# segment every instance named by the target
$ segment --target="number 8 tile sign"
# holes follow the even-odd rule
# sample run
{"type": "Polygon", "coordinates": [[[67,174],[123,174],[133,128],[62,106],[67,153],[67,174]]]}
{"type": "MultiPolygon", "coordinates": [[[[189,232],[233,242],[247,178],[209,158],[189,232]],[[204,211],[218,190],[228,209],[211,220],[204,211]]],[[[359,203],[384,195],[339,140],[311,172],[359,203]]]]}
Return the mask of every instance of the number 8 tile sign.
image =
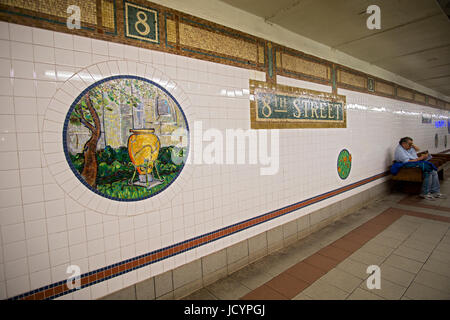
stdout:
{"type": "Polygon", "coordinates": [[[125,36],[128,37],[155,43],[159,43],[158,13],[157,10],[140,6],[127,2],[125,2],[124,12],[125,20],[125,36]]]}

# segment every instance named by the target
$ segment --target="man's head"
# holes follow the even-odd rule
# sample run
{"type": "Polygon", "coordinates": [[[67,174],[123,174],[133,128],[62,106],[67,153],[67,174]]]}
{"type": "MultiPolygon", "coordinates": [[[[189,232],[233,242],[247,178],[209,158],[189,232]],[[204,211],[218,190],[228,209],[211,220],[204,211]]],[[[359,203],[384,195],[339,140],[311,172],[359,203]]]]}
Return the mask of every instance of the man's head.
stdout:
{"type": "Polygon", "coordinates": [[[405,150],[409,150],[412,147],[413,143],[413,139],[409,137],[405,137],[400,139],[399,143],[405,150]]]}

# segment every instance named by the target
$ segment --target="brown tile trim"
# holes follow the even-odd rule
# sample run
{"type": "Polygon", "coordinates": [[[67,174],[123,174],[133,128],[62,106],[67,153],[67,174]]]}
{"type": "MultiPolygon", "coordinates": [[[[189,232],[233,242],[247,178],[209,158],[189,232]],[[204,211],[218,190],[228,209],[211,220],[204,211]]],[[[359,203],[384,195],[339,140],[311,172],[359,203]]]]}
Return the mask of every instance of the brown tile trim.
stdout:
{"type": "MultiPolygon", "coordinates": [[[[389,171],[387,171],[351,184],[311,198],[288,206],[239,223],[196,238],[185,241],[168,248],[161,249],[143,256],[137,257],[102,268],[98,270],[92,271],[87,274],[81,275],[80,282],[81,287],[83,288],[133,270],[169,257],[179,251],[179,248],[184,251],[189,250],[220,238],[259,224],[292,212],[299,209],[347,191],[389,175],[389,171]]],[[[56,287],[64,283],[63,290],[59,295],[69,294],[72,290],[65,286],[65,281],[62,281],[10,298],[10,300],[24,299],[30,296],[39,299],[49,298],[50,299],[58,297],[58,293],[50,297],[45,297],[43,294],[47,289],[56,287]]]]}
{"type": "Polygon", "coordinates": [[[327,273],[370,240],[404,215],[407,215],[450,223],[450,217],[448,217],[393,208],[389,208],[377,216],[364,223],[337,240],[296,264],[278,275],[271,280],[242,297],[241,300],[263,299],[272,299],[272,297],[268,292],[268,287],[287,299],[294,297],[327,273]],[[291,280],[296,278],[297,281],[291,280]]]}

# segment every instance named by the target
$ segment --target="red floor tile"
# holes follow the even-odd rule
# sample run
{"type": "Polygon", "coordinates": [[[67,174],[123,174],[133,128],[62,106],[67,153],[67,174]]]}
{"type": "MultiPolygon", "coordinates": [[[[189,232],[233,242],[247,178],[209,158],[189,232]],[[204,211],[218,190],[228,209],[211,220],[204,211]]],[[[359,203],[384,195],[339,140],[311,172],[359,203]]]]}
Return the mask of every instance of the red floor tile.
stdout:
{"type": "Polygon", "coordinates": [[[370,240],[372,237],[354,232],[349,232],[348,234],[341,238],[341,239],[352,242],[361,246],[370,240]]]}
{"type": "Polygon", "coordinates": [[[290,275],[289,273],[283,272],[265,284],[266,285],[275,290],[287,298],[291,299],[310,285],[308,283],[290,275]]]}
{"type": "Polygon", "coordinates": [[[362,245],[359,243],[354,242],[346,240],[341,238],[330,244],[331,246],[336,247],[349,252],[352,253],[359,249],[362,245]]]}
{"type": "Polygon", "coordinates": [[[326,257],[317,253],[315,253],[302,261],[306,263],[316,267],[326,272],[327,272],[336,266],[339,262],[335,260],[328,257],[326,257]]]}
{"type": "Polygon", "coordinates": [[[428,219],[445,222],[450,223],[450,217],[448,217],[437,215],[424,213],[416,212],[410,212],[406,215],[416,216],[417,217],[428,219]]]}
{"type": "Polygon", "coordinates": [[[328,247],[323,248],[317,252],[317,253],[335,260],[339,262],[341,262],[346,259],[346,258],[352,254],[352,252],[344,250],[334,246],[329,245],[328,247]]]}
{"type": "Polygon", "coordinates": [[[262,285],[249,293],[239,299],[243,300],[287,300],[287,298],[275,290],[266,285],[262,285]]]}
{"type": "Polygon", "coordinates": [[[300,262],[285,271],[292,276],[308,283],[311,284],[321,277],[326,273],[325,271],[321,269],[311,265],[304,262],[300,262]]]}
{"type": "Polygon", "coordinates": [[[397,220],[400,217],[398,216],[388,216],[386,215],[382,216],[380,215],[370,220],[371,223],[386,227],[387,227],[397,220]]]}
{"type": "Polygon", "coordinates": [[[385,229],[386,229],[386,226],[382,226],[372,223],[365,223],[365,224],[359,227],[354,229],[352,232],[353,233],[361,234],[362,236],[369,237],[371,238],[375,236],[385,229]]]}
{"type": "Polygon", "coordinates": [[[423,203],[421,199],[417,197],[413,198],[408,197],[404,199],[403,199],[398,202],[400,204],[408,205],[417,207],[428,208],[430,209],[443,211],[450,212],[450,208],[446,207],[444,207],[428,204],[423,203]]]}

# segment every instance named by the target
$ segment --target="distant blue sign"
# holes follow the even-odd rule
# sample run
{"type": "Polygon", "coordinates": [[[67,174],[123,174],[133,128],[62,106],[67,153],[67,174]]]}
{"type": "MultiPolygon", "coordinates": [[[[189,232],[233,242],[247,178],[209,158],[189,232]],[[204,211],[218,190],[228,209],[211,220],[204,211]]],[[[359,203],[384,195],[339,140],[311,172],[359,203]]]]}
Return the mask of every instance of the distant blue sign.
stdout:
{"type": "Polygon", "coordinates": [[[439,121],[435,121],[435,127],[438,128],[445,127],[447,126],[445,121],[443,120],[437,120],[439,121]]]}

